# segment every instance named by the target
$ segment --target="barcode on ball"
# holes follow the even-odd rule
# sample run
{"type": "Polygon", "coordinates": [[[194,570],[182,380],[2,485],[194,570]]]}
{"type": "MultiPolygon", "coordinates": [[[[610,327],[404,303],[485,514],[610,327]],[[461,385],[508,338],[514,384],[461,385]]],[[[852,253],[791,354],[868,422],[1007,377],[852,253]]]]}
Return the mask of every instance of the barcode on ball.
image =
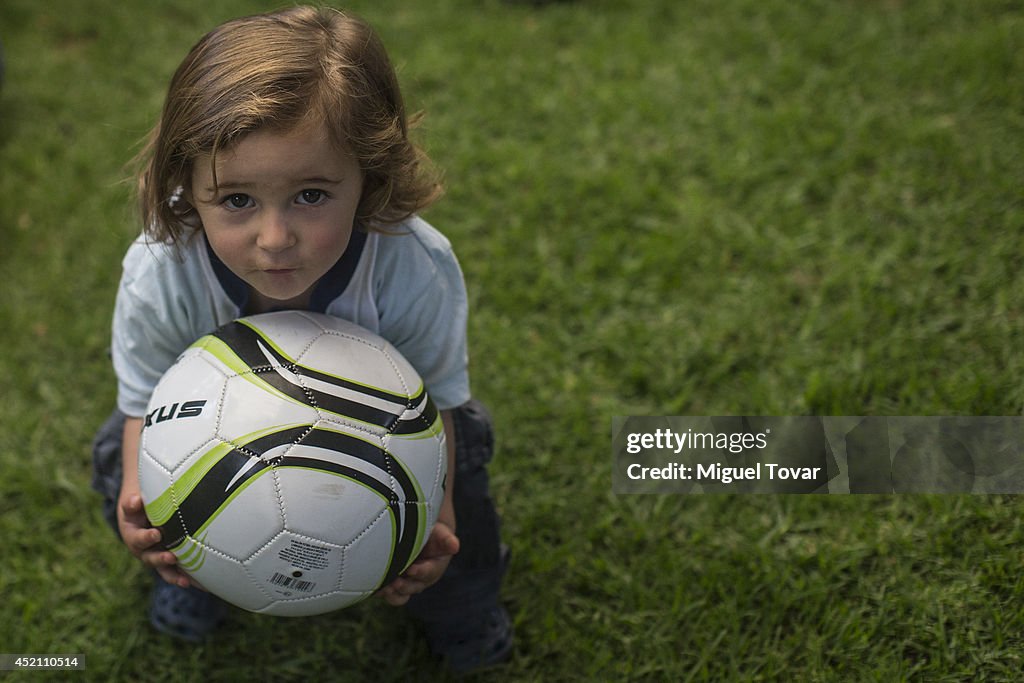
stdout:
{"type": "Polygon", "coordinates": [[[272,584],[301,592],[310,592],[315,586],[315,582],[301,580],[275,572],[270,580],[272,584]]]}

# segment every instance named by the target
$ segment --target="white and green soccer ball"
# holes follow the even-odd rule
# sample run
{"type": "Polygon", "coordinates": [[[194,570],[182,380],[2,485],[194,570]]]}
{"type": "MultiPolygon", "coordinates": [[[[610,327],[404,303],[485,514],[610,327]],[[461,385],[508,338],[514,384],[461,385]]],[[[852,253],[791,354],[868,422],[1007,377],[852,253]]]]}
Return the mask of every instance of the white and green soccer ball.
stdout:
{"type": "Polygon", "coordinates": [[[139,476],[147,517],[162,533],[164,545],[178,557],[178,565],[210,592],[237,606],[253,612],[289,616],[313,615],[345,607],[372,594],[404,571],[423,547],[443,500],[447,460],[443,422],[416,371],[386,340],[352,323],[320,314],[287,310],[239,319],[192,344],[163,376],[151,397],[140,444],[139,476]]]}

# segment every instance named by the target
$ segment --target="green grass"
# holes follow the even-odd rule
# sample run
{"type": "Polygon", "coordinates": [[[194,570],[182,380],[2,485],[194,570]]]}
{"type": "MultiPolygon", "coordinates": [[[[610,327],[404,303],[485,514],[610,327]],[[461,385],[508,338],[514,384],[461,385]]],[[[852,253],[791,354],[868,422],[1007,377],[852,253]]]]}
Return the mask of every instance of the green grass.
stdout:
{"type": "MultiPolygon", "coordinates": [[[[376,25],[390,48],[411,106],[427,113],[421,136],[447,177],[448,195],[426,215],[453,240],[465,272],[472,304],[470,335],[474,389],[496,417],[501,447],[492,478],[515,559],[504,589],[517,627],[517,656],[499,675],[502,680],[1010,681],[1024,668],[1023,504],[1013,496],[617,497],[611,493],[610,419],[623,414],[1020,415],[1024,409],[1024,155],[1024,7],[1008,1],[581,1],[538,6],[493,0],[444,0],[428,3],[358,0],[349,5],[376,25]]],[[[86,652],[89,680],[399,680],[444,678],[405,614],[374,601],[322,618],[283,621],[235,612],[219,636],[201,648],[176,645],[148,629],[145,613],[148,577],[105,528],[90,484],[89,439],[115,401],[106,351],[120,256],[136,231],[123,166],[156,116],[170,74],[194,40],[220,20],[276,6],[258,1],[125,3],[5,1],[0,8],[7,77],[0,99],[0,387],[0,539],[0,652],[86,652]]]]}

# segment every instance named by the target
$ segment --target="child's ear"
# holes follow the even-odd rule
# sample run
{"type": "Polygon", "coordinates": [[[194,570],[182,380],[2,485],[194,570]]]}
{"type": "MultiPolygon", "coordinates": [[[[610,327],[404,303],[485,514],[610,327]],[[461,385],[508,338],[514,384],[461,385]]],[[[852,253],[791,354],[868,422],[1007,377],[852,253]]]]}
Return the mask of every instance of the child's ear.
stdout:
{"type": "Polygon", "coordinates": [[[196,209],[196,201],[191,193],[191,187],[188,185],[179,185],[175,190],[169,202],[171,209],[178,218],[182,225],[196,229],[202,229],[203,225],[203,221],[196,209]]]}
{"type": "Polygon", "coordinates": [[[189,190],[182,186],[178,186],[168,200],[168,204],[178,221],[183,225],[192,229],[201,229],[202,226],[200,216],[196,210],[189,190]]]}

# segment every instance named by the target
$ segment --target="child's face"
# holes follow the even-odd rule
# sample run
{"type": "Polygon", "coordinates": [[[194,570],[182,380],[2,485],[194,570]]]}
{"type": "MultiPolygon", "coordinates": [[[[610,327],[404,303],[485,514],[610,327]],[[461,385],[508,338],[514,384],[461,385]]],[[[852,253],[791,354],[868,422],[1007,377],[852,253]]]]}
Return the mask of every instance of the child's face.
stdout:
{"type": "Polygon", "coordinates": [[[230,270],[249,284],[255,310],[279,307],[306,307],[314,284],[339,260],[348,245],[362,188],[362,175],[356,160],[335,150],[323,130],[307,125],[288,132],[258,131],[248,134],[228,150],[217,154],[216,167],[218,187],[215,195],[209,155],[196,159],[192,176],[192,198],[211,248],[230,270]]]}

